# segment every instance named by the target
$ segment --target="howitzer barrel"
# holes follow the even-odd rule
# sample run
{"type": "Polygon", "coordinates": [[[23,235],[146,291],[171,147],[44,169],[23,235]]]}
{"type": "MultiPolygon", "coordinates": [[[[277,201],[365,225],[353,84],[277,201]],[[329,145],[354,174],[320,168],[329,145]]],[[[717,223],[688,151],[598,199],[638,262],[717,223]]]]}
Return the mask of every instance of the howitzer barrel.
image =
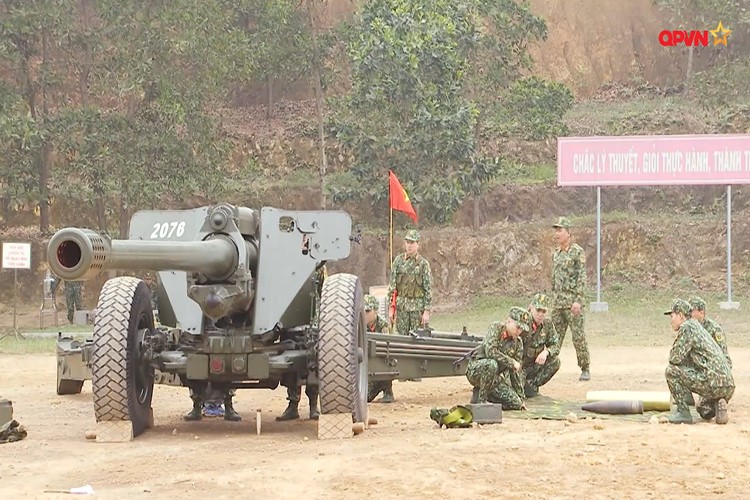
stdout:
{"type": "Polygon", "coordinates": [[[192,242],[174,241],[112,240],[93,231],[75,228],[66,228],[59,231],[51,238],[47,251],[48,263],[52,272],[64,280],[74,281],[91,279],[101,271],[112,270],[146,269],[155,271],[168,270],[179,270],[205,274],[211,277],[222,277],[228,275],[236,268],[238,260],[238,250],[231,240],[221,237],[192,242]]]}

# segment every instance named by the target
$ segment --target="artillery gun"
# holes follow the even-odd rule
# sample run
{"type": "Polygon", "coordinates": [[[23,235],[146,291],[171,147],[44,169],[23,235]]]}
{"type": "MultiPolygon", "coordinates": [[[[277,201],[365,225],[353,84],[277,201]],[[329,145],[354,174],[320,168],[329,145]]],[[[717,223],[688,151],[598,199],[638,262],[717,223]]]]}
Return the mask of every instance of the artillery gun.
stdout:
{"type": "Polygon", "coordinates": [[[476,346],[480,338],[425,330],[407,336],[366,333],[362,285],[357,275],[340,273],[325,277],[325,263],[348,258],[352,241],[360,241],[348,213],[337,211],[286,211],[266,206],[258,211],[225,203],[186,210],[140,211],[131,217],[129,240],[112,239],[88,229],[64,228],[51,237],[46,255],[51,271],[64,280],[88,280],[107,270],[148,270],[159,272],[157,293],[159,325],[155,325],[149,287],[141,279],[127,276],[111,278],[103,286],[96,305],[93,338],[82,342],[59,337],[57,394],[80,393],[84,380],[91,378],[96,422],[130,421],[134,437],[153,425],[151,403],[155,383],[177,384],[202,392],[209,382],[214,389],[276,388],[280,385],[318,384],[321,414],[351,414],[353,422],[367,422],[367,380],[378,380],[460,375],[465,374],[465,362],[452,362],[476,346]],[[376,369],[368,371],[369,361],[376,369]]]}

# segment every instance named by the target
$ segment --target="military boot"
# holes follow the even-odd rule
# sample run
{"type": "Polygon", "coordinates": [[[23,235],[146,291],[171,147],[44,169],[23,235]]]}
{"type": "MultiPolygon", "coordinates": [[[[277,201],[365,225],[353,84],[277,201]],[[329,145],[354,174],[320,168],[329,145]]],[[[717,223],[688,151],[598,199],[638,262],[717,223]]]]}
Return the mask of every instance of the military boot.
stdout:
{"type": "Polygon", "coordinates": [[[276,417],[276,421],[285,421],[299,419],[298,405],[300,400],[301,387],[293,386],[287,387],[287,390],[289,403],[285,411],[278,417],[276,417]]]}
{"type": "Polygon", "coordinates": [[[241,415],[234,410],[233,406],[232,397],[230,396],[225,398],[224,403],[224,420],[231,421],[241,421],[242,419],[241,415]]]}
{"type": "Polygon", "coordinates": [[[320,414],[318,408],[318,386],[308,385],[306,388],[306,394],[309,400],[309,418],[312,420],[319,420],[320,414]]]}
{"type": "Polygon", "coordinates": [[[584,369],[582,369],[581,374],[579,378],[579,381],[590,381],[591,377],[590,372],[588,368],[584,369]]]}
{"type": "Polygon", "coordinates": [[[538,396],[539,392],[539,388],[530,384],[526,384],[524,390],[524,391],[526,398],[532,398],[538,396]]]}
{"type": "Polygon", "coordinates": [[[193,407],[191,411],[187,414],[182,417],[186,421],[197,421],[202,420],[202,401],[198,398],[193,398],[193,407]]]}
{"type": "Polygon", "coordinates": [[[395,398],[393,393],[392,382],[389,381],[385,387],[383,391],[383,397],[381,400],[382,403],[390,403],[394,402],[395,398]]]}
{"type": "Polygon", "coordinates": [[[723,425],[728,423],[728,407],[726,399],[723,398],[718,400],[716,404],[716,415],[715,420],[716,424],[723,425]]]}
{"type": "Polygon", "coordinates": [[[472,395],[470,400],[470,404],[477,404],[479,400],[479,388],[475,387],[474,389],[473,387],[472,395]]]}
{"type": "Polygon", "coordinates": [[[683,408],[678,407],[675,412],[671,413],[668,417],[668,421],[673,424],[683,424],[681,423],[689,424],[693,424],[693,420],[690,411],[687,406],[683,408]]]}

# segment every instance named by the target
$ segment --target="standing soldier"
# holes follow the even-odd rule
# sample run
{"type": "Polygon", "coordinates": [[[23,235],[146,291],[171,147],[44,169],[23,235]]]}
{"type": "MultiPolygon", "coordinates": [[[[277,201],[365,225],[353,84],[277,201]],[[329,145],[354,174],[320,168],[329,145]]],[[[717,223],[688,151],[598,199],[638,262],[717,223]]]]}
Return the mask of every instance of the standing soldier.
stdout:
{"type": "Polygon", "coordinates": [[[146,272],[143,277],[143,280],[148,287],[150,291],[151,295],[151,300],[152,308],[154,311],[158,310],[158,298],[156,294],[157,288],[157,284],[155,280],[152,272],[146,272]]]}
{"type": "Polygon", "coordinates": [[[389,319],[391,324],[395,323],[399,334],[406,335],[411,331],[429,323],[432,297],[431,268],[427,260],[418,253],[419,248],[420,234],[415,230],[409,230],[405,237],[405,247],[406,251],[395,258],[392,269],[387,297],[389,308],[389,319]],[[392,307],[394,295],[396,307],[392,307]]]}
{"type": "MultiPolygon", "coordinates": [[[[389,333],[388,323],[378,315],[379,305],[378,299],[374,296],[369,294],[365,296],[364,301],[366,327],[368,332],[389,333]]],[[[367,401],[371,402],[383,391],[383,397],[379,402],[386,403],[391,403],[395,400],[392,387],[392,380],[386,381],[376,381],[368,383],[368,394],[367,401]]]]}
{"type": "Polygon", "coordinates": [[[523,354],[523,342],[519,337],[524,332],[529,333],[530,313],[519,307],[511,307],[508,317],[504,323],[496,322],[491,325],[483,341],[473,354],[467,366],[466,377],[473,387],[472,404],[481,404],[489,402],[501,404],[504,410],[525,409],[525,397],[521,361],[523,354]]]}
{"type": "Polygon", "coordinates": [[[584,292],[586,284],[586,272],[585,253],[579,245],[571,243],[570,227],[571,223],[567,217],[560,217],[552,227],[555,228],[555,238],[558,246],[553,255],[552,288],[554,298],[551,319],[560,338],[559,344],[561,348],[569,325],[570,327],[578,363],[581,370],[580,381],[590,381],[590,357],[584,330],[584,292]]]}
{"type": "MultiPolygon", "coordinates": [[[[299,413],[298,406],[301,399],[301,386],[297,384],[297,378],[295,374],[286,379],[284,385],[287,385],[287,395],[288,405],[284,412],[280,416],[276,417],[276,421],[286,421],[299,419],[299,413]]],[[[305,389],[305,393],[309,401],[309,418],[312,420],[318,420],[320,415],[318,407],[319,385],[315,384],[306,384],[305,389]]],[[[323,283],[328,278],[327,267],[324,265],[317,269],[314,280],[317,286],[319,296],[322,296],[323,283]]],[[[309,249],[309,240],[305,239],[302,246],[309,249]]]]}
{"type": "Polygon", "coordinates": [[[690,317],[696,319],[718,344],[725,356],[731,369],[733,363],[728,353],[728,349],[725,336],[722,327],[714,320],[706,316],[706,302],[700,297],[694,296],[689,299],[689,303],[691,307],[690,317]]]}
{"type": "MultiPolygon", "coordinates": [[[[64,293],[66,301],[67,311],[67,318],[70,324],[72,324],[75,311],[83,309],[82,298],[82,282],[78,281],[64,281],[64,293]]],[[[58,286],[61,281],[59,277],[54,280],[51,291],[54,295],[58,286]]]]}
{"type": "Polygon", "coordinates": [[[546,315],[548,307],[548,296],[538,292],[532,299],[529,309],[532,319],[529,332],[521,337],[524,344],[524,355],[522,364],[525,378],[525,394],[527,398],[538,396],[539,388],[548,382],[557,372],[561,365],[559,357],[560,348],[558,336],[553,323],[546,315]]]}
{"type": "Polygon", "coordinates": [[[669,363],[665,371],[665,377],[672,397],[676,405],[676,411],[667,417],[671,423],[694,423],[688,406],[688,401],[692,393],[697,393],[702,399],[696,407],[703,420],[709,420],[715,416],[717,424],[725,424],[729,421],[727,404],[733,395],[735,388],[735,383],[726,357],[719,346],[697,320],[690,317],[691,306],[688,302],[678,299],[673,301],[670,310],[663,314],[671,316],[671,327],[677,334],[669,355],[669,363]]]}

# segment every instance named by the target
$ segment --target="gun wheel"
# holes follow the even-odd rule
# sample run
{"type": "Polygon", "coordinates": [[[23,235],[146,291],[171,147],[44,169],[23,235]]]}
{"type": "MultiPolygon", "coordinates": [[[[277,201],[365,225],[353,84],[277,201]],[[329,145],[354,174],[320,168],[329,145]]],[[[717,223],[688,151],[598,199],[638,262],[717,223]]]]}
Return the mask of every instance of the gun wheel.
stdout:
{"type": "Polygon", "coordinates": [[[323,283],[320,309],[318,349],[318,363],[319,391],[322,414],[334,414],[351,413],[354,422],[367,422],[367,349],[362,286],[357,276],[342,273],[329,276],[323,283]]]}
{"type": "Polygon", "coordinates": [[[92,388],[96,421],[132,421],[133,436],[139,435],[149,427],[154,383],[154,370],[146,356],[144,341],[154,330],[153,316],[148,286],[139,279],[130,277],[118,277],[107,281],[101,291],[98,302],[95,322],[92,355],[92,388]]]}

